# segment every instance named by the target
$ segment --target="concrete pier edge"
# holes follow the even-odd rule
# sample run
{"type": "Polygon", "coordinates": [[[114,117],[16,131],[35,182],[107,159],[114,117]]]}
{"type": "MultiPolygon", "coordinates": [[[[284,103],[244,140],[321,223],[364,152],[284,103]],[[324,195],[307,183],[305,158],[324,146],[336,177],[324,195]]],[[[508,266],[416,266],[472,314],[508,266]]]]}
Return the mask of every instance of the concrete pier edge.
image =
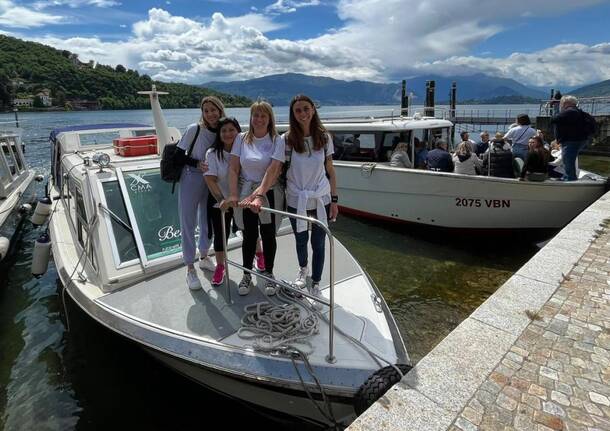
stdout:
{"type": "Polygon", "coordinates": [[[560,232],[413,368],[405,377],[351,424],[348,430],[355,431],[361,430],[442,431],[449,429],[473,396],[506,355],[525,329],[532,321],[531,319],[552,296],[568,274],[589,248],[597,236],[604,222],[610,218],[610,191],[578,216],[560,232]]]}

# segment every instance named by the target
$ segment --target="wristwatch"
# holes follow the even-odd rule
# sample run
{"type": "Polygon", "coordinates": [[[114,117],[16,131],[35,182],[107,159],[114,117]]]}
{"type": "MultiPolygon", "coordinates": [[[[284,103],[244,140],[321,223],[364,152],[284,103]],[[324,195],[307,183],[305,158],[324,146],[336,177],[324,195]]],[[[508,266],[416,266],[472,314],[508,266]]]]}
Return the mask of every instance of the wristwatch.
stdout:
{"type": "Polygon", "coordinates": [[[338,195],[331,195],[331,203],[338,203],[338,195]]]}

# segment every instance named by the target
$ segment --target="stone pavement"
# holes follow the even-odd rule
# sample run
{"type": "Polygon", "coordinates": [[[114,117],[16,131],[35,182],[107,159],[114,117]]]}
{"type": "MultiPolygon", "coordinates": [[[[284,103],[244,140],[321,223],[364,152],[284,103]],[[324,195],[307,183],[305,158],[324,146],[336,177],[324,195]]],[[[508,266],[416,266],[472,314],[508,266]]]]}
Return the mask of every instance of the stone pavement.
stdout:
{"type": "Polygon", "coordinates": [[[545,304],[537,311],[526,311],[531,321],[502,359],[479,387],[449,428],[452,431],[496,431],[522,430],[545,431],[554,430],[577,431],[610,431],[610,229],[606,223],[598,232],[596,238],[545,304]]]}

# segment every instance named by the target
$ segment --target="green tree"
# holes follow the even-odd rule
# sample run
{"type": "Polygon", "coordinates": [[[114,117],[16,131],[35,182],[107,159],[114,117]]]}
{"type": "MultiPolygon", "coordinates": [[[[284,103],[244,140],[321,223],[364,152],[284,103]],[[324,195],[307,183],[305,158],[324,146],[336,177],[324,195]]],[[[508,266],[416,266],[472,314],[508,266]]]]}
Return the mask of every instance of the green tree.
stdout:
{"type": "Polygon", "coordinates": [[[43,101],[42,103],[42,98],[39,96],[35,96],[33,102],[33,107],[38,108],[43,108],[44,106],[43,101]]]}

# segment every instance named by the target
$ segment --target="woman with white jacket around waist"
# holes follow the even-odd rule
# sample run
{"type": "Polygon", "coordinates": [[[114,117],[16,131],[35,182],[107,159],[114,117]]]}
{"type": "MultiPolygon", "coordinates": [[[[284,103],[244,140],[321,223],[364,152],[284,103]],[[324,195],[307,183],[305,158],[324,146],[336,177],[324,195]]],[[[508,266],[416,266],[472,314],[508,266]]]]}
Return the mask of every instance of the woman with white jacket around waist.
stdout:
{"type": "Polygon", "coordinates": [[[220,100],[213,96],[203,97],[201,104],[202,115],[199,122],[189,126],[178,144],[177,158],[185,164],[180,178],[179,191],[179,204],[181,232],[181,243],[184,262],[187,266],[187,285],[191,290],[201,289],[201,284],[194,265],[196,259],[195,229],[199,226],[199,237],[198,244],[200,259],[199,265],[201,269],[213,271],[216,267],[208,256],[209,242],[207,228],[207,215],[208,187],[204,179],[205,156],[207,151],[212,145],[216,138],[218,120],[225,116],[224,106],[220,100]]]}
{"type": "MultiPolygon", "coordinates": [[[[251,107],[250,123],[248,132],[239,134],[233,144],[229,166],[229,183],[230,197],[221,203],[221,208],[235,206],[234,217],[237,225],[243,232],[242,254],[243,266],[252,271],[259,229],[263,245],[265,268],[264,274],[273,279],[273,268],[277,246],[276,239],[276,228],[279,228],[280,217],[267,212],[260,212],[261,205],[278,209],[283,207],[284,195],[277,182],[285,156],[284,139],[276,132],[273,110],[267,102],[260,101],[254,103],[251,107]]],[[[243,296],[249,293],[252,285],[251,274],[245,271],[237,292],[243,296]]],[[[267,280],[263,291],[267,295],[276,294],[276,284],[267,280]]]]}
{"type": "MultiPolygon", "coordinates": [[[[338,201],[335,172],[332,157],[334,151],[333,142],[320,120],[313,102],[310,98],[304,95],[297,95],[292,100],[290,106],[289,128],[284,136],[286,144],[286,193],[287,211],[301,215],[308,215],[321,221],[326,225],[328,219],[335,220],[338,214],[338,201]]],[[[307,222],[290,218],[296,241],[296,248],[299,264],[299,269],[295,283],[296,287],[303,288],[307,285],[308,265],[308,254],[307,245],[309,238],[307,222]]],[[[324,265],[325,253],[325,230],[313,223],[311,231],[312,258],[311,293],[320,296],[319,285],[324,265]]]]}

